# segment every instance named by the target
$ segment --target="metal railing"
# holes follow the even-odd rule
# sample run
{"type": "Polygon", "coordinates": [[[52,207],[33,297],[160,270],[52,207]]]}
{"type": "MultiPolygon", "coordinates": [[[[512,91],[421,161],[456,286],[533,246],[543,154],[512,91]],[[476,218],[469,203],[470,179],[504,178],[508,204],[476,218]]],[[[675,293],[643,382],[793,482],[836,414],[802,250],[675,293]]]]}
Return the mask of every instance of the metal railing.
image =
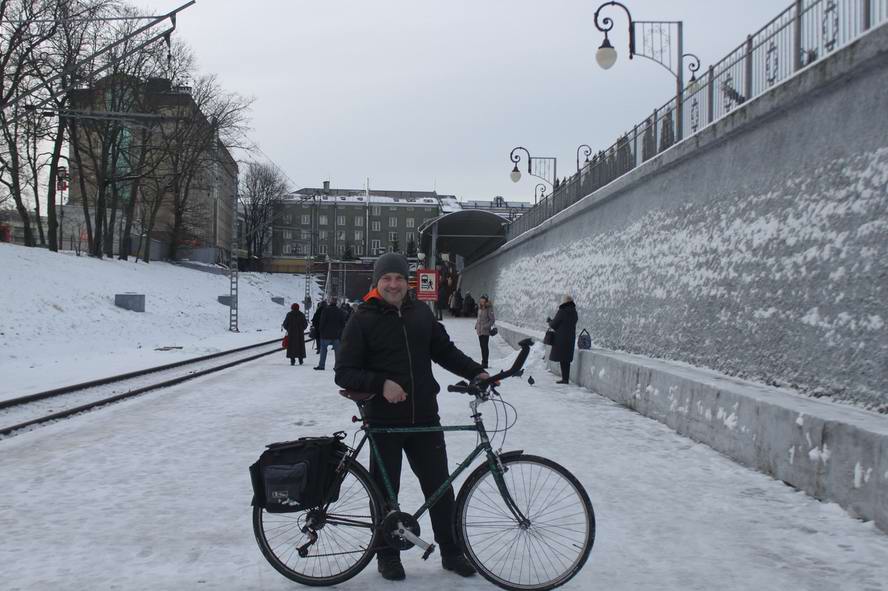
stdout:
{"type": "MultiPolygon", "coordinates": [[[[682,125],[687,138],[727,115],[743,103],[766,92],[778,83],[851,42],[871,28],[888,20],[888,0],[795,0],[792,4],[724,58],[710,67],[696,82],[687,84],[682,92],[682,125]]],[[[643,121],[635,125],[610,146],[599,152],[577,173],[562,182],[556,182],[555,189],[508,226],[507,240],[515,238],[672,146],[676,141],[676,98],[673,97],[643,121]]]]}

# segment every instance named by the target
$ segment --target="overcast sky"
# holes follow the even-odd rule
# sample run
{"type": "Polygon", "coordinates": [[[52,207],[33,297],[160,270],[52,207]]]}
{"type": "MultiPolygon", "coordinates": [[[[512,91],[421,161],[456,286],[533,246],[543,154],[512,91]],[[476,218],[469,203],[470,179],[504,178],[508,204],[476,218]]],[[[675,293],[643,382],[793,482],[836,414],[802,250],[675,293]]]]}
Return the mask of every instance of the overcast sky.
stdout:
{"type": "MultiPolygon", "coordinates": [[[[521,144],[535,156],[557,156],[559,177],[576,171],[576,148],[585,142],[596,150],[605,148],[674,94],[674,80],[666,70],[645,59],[627,60],[626,16],[613,6],[608,13],[617,21],[612,41],[620,55],[612,70],[600,70],[593,57],[602,39],[592,19],[600,0],[313,0],[200,0],[179,15],[176,36],[194,48],[201,73],[216,73],[225,89],[254,98],[251,139],[298,186],[317,186],[329,179],[334,187],[362,188],[367,177],[374,189],[432,190],[466,199],[489,199],[498,194],[510,200],[532,201],[535,182],[526,175],[517,184],[510,182],[509,150],[521,144]]],[[[789,5],[789,0],[624,0],[635,20],[683,20],[686,51],[697,53],[705,67],[725,56],[789,5]]],[[[135,0],[156,15],[182,5],[185,0],[135,0]]]]}

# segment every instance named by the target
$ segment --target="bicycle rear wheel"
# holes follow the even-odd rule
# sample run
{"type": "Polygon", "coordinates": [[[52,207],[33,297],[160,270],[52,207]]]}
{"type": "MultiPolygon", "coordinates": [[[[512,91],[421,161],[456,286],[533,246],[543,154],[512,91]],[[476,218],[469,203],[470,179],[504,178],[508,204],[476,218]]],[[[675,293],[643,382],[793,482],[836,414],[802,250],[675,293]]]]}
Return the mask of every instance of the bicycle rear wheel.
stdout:
{"type": "Polygon", "coordinates": [[[366,469],[356,462],[348,462],[338,500],[326,508],[320,507],[293,513],[270,513],[259,507],[253,508],[253,528],[256,539],[264,556],[275,569],[288,578],[305,585],[326,586],[344,582],[359,573],[370,561],[375,552],[382,509],[381,497],[366,469]],[[318,537],[309,545],[313,535],[318,537]]]}
{"type": "Polygon", "coordinates": [[[517,454],[500,457],[506,471],[502,478],[516,506],[529,521],[529,525],[522,526],[507,506],[488,464],[481,465],[469,476],[460,491],[456,509],[456,532],[468,558],[485,578],[504,589],[541,591],[555,588],[569,581],[585,564],[594,543],[595,521],[593,508],[586,492],[579,482],[567,469],[548,459],[531,455],[517,454]]]}

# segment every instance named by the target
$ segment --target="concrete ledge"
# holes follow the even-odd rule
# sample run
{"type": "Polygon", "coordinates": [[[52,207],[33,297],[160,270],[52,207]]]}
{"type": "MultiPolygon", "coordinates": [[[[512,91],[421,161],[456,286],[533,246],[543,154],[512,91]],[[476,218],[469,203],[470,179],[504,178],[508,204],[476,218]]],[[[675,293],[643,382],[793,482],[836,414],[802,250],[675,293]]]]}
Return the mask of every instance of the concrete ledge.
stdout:
{"type": "MultiPolygon", "coordinates": [[[[877,527],[888,533],[888,418],[854,408],[802,397],[781,389],[736,379],[710,370],[603,349],[577,351],[571,370],[571,381],[668,425],[679,433],[709,446],[743,464],[768,474],[821,500],[836,502],[853,516],[874,521],[877,527]]],[[[529,330],[498,321],[499,334],[513,346],[527,335],[541,340],[543,332],[529,330]]],[[[558,372],[557,364],[550,362],[549,371],[558,372]]]]}
{"type": "Polygon", "coordinates": [[[123,308],[131,311],[140,312],[145,312],[145,294],[129,293],[115,294],[115,306],[123,308]]]}
{"type": "Polygon", "coordinates": [[[282,297],[275,296],[271,297],[272,302],[276,303],[280,305],[285,305],[285,298],[283,297],[282,297]]]}

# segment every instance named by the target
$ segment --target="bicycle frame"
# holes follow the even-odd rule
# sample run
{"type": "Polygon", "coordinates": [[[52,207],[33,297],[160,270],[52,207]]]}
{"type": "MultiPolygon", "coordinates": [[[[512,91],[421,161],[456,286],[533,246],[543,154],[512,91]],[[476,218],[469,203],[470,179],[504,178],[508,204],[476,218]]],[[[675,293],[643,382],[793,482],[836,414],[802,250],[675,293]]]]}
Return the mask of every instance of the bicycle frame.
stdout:
{"type": "Polygon", "coordinates": [[[510,510],[521,525],[529,522],[514,502],[506,486],[503,476],[505,471],[492,447],[480,414],[477,409],[478,403],[484,401],[477,398],[470,403],[474,425],[462,425],[426,427],[370,427],[364,419],[363,407],[360,407],[363,423],[361,429],[365,434],[350,456],[356,460],[365,443],[369,440],[371,454],[380,468],[390,510],[400,511],[400,505],[385,466],[373,437],[378,434],[466,431],[473,431],[477,433],[480,440],[478,444],[457,467],[437,490],[412,514],[417,521],[428,509],[438,502],[459,475],[484,451],[487,456],[487,461],[499,490],[510,510]]]}

